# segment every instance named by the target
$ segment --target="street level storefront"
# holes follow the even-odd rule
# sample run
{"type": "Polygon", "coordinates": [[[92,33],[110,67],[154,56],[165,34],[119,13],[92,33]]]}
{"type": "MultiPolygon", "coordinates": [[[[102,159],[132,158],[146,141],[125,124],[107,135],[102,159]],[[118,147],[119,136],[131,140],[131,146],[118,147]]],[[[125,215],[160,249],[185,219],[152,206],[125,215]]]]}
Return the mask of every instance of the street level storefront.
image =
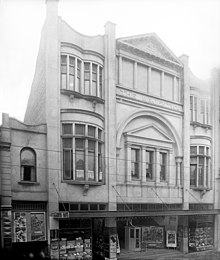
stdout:
{"type": "Polygon", "coordinates": [[[91,212],[68,212],[68,215],[64,212],[61,218],[55,217],[59,222],[59,229],[56,238],[51,235],[51,253],[52,259],[106,259],[117,259],[117,243],[122,248],[135,251],[144,251],[148,248],[164,249],[165,248],[173,248],[186,253],[196,251],[207,250],[215,247],[214,237],[214,221],[215,215],[220,214],[219,210],[213,210],[207,211],[195,211],[191,210],[181,211],[139,212],[121,212],[117,211],[91,212]],[[194,239],[192,236],[194,233],[194,239]]]}
{"type": "Polygon", "coordinates": [[[14,251],[22,255],[27,255],[30,253],[38,254],[42,251],[47,252],[48,247],[47,234],[46,209],[46,202],[33,202],[23,201],[25,202],[17,201],[13,201],[12,204],[12,244],[14,251]]]}
{"type": "Polygon", "coordinates": [[[117,235],[116,227],[114,223],[114,219],[110,219],[102,217],[94,217],[84,217],[82,212],[80,217],[70,217],[69,212],[62,212],[59,218],[58,214],[54,215],[54,218],[59,221],[59,230],[51,230],[50,240],[50,249],[51,259],[58,259],[64,260],[71,259],[92,260],[116,259],[117,235]]]}

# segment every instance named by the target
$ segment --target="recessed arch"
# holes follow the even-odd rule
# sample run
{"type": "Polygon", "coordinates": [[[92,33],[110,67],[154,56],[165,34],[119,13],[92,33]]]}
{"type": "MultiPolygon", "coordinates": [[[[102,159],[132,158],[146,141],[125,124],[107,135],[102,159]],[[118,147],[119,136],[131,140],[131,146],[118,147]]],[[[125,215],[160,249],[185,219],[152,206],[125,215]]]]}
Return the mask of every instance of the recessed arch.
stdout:
{"type": "Polygon", "coordinates": [[[173,141],[174,140],[176,148],[176,152],[177,156],[182,156],[181,144],[180,137],[177,132],[173,125],[171,124],[169,120],[162,115],[157,112],[147,110],[143,109],[141,110],[139,109],[135,111],[122,121],[118,128],[117,132],[116,145],[117,148],[120,149],[120,143],[122,135],[127,125],[133,120],[139,117],[150,117],[155,119],[160,122],[163,126],[167,127],[172,136],[173,141]]]}

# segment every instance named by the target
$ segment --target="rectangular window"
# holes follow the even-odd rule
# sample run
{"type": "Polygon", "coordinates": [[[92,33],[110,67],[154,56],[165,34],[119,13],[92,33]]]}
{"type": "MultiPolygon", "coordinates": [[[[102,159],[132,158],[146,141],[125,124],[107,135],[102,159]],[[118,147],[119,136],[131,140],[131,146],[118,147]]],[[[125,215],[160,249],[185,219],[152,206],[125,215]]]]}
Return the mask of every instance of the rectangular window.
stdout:
{"type": "Polygon", "coordinates": [[[64,170],[64,180],[71,180],[73,176],[73,166],[72,143],[72,138],[67,138],[63,139],[63,158],[64,164],[63,162],[64,167],[63,172],[64,170]]]}
{"type": "Polygon", "coordinates": [[[84,64],[84,90],[86,95],[90,95],[90,63],[86,62],[84,64]]]}
{"type": "Polygon", "coordinates": [[[76,180],[85,180],[85,143],[83,139],[80,139],[76,138],[75,141],[75,152],[76,172],[76,180]]]}
{"type": "Polygon", "coordinates": [[[209,185],[209,178],[210,180],[209,172],[210,172],[209,168],[211,157],[210,159],[209,152],[209,147],[203,146],[191,146],[190,149],[190,186],[197,187],[204,187],[204,186],[208,187],[209,185]]]}
{"type": "Polygon", "coordinates": [[[166,175],[167,159],[167,154],[162,152],[160,152],[160,179],[161,181],[165,181],[166,179],[166,175]]]}
{"type": "Polygon", "coordinates": [[[146,178],[148,179],[152,179],[153,177],[153,151],[146,151],[146,178]]]}
{"type": "Polygon", "coordinates": [[[190,121],[193,121],[193,96],[190,96],[190,121]]]}
{"type": "Polygon", "coordinates": [[[89,181],[103,182],[103,167],[102,162],[103,150],[102,135],[102,130],[91,125],[75,124],[75,127],[73,128],[73,124],[67,123],[62,125],[62,132],[63,154],[63,179],[66,180],[89,181]],[[74,134],[73,129],[75,129],[74,134]]]}
{"type": "Polygon", "coordinates": [[[61,88],[63,89],[67,89],[67,56],[65,55],[61,55],[61,88]]]}
{"type": "Polygon", "coordinates": [[[140,151],[137,149],[133,149],[132,147],[131,152],[131,175],[133,179],[138,179],[139,177],[139,172],[140,156],[140,151]]]}
{"type": "Polygon", "coordinates": [[[74,78],[75,72],[75,58],[74,58],[70,56],[69,59],[69,89],[71,90],[75,90],[75,84],[74,80],[75,82],[75,76],[74,78]]]}
{"type": "Polygon", "coordinates": [[[93,96],[97,96],[97,72],[98,66],[96,64],[92,64],[92,94],[93,96]]]}
{"type": "Polygon", "coordinates": [[[200,111],[201,117],[201,123],[205,124],[206,123],[205,118],[205,100],[201,100],[201,107],[200,111]]]}
{"type": "Polygon", "coordinates": [[[103,87],[103,74],[102,76],[103,72],[103,70],[100,66],[99,69],[99,96],[101,99],[103,95],[102,91],[103,87]]]}
{"type": "Polygon", "coordinates": [[[88,180],[90,180],[94,181],[95,179],[95,141],[89,140],[88,141],[88,180]]]}
{"type": "Polygon", "coordinates": [[[77,82],[76,85],[77,83],[76,88],[75,90],[79,92],[81,92],[81,61],[77,59],[77,82]]]}

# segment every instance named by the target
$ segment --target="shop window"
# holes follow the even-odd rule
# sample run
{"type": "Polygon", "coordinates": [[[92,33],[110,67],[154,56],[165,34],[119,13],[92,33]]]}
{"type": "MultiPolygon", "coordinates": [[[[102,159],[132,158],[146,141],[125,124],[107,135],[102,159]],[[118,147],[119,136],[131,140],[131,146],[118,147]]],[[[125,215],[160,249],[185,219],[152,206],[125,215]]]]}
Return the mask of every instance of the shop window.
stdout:
{"type": "Polygon", "coordinates": [[[211,161],[209,147],[203,146],[191,146],[190,149],[190,186],[193,187],[207,187],[209,186],[210,170],[210,159],[211,161]]]}
{"type": "Polygon", "coordinates": [[[165,181],[166,180],[166,176],[167,162],[167,153],[161,152],[160,153],[160,179],[161,181],[165,181]]]}
{"type": "Polygon", "coordinates": [[[61,89],[63,89],[78,92],[82,94],[99,97],[102,98],[103,78],[103,69],[100,65],[93,62],[84,62],[78,58],[71,55],[66,54],[61,55],[61,89]],[[83,75],[81,74],[83,68],[83,75]],[[81,80],[83,84],[81,87],[81,80]]]}
{"type": "Polygon", "coordinates": [[[34,182],[36,182],[36,155],[34,150],[30,148],[23,148],[21,151],[20,157],[21,173],[21,181],[34,182]]]}
{"type": "Polygon", "coordinates": [[[84,181],[97,182],[103,182],[103,151],[102,130],[98,128],[91,125],[81,124],[62,124],[63,133],[62,131],[63,155],[63,180],[79,181],[86,182],[84,181]],[[95,159],[98,158],[98,160],[95,159]]]}
{"type": "Polygon", "coordinates": [[[139,175],[140,161],[140,153],[139,149],[136,149],[132,148],[131,151],[131,173],[132,179],[139,179],[139,175]]]}

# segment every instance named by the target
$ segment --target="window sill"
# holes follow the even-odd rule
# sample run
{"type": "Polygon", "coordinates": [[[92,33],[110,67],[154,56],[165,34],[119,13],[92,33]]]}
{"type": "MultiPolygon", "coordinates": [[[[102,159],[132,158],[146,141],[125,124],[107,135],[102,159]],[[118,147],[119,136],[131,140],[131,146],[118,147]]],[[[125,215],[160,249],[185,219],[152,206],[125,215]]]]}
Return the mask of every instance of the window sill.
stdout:
{"type": "Polygon", "coordinates": [[[40,185],[40,183],[39,182],[25,181],[19,181],[18,184],[25,185],[40,185]]]}
{"type": "Polygon", "coordinates": [[[98,102],[96,103],[104,104],[104,100],[101,98],[96,96],[88,95],[83,94],[72,90],[61,89],[61,93],[65,95],[70,96],[70,97],[73,96],[73,98],[79,98],[89,100],[93,102],[94,101],[98,102]]]}
{"type": "Polygon", "coordinates": [[[69,180],[62,180],[63,183],[65,183],[73,185],[84,185],[99,186],[104,185],[104,182],[89,181],[85,181],[69,180]]]}
{"type": "Polygon", "coordinates": [[[190,124],[191,125],[195,128],[198,127],[202,127],[208,130],[208,129],[212,129],[212,126],[207,124],[205,124],[195,121],[191,121],[190,124]]]}
{"type": "Polygon", "coordinates": [[[197,191],[210,191],[211,189],[207,187],[192,187],[191,185],[190,189],[197,191]]]}

